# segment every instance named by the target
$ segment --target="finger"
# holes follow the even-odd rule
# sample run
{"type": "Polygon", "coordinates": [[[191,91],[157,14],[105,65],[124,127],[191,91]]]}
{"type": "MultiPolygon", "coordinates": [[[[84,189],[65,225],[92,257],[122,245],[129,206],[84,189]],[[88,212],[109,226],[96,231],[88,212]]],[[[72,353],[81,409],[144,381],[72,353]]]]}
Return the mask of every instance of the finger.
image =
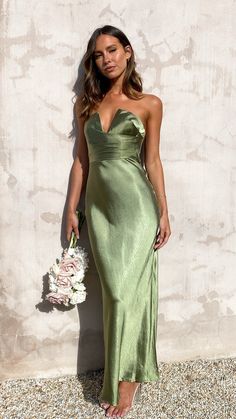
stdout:
{"type": "Polygon", "coordinates": [[[158,238],[159,240],[162,235],[163,237],[163,235],[162,231],[158,231],[160,232],[156,233],[155,237],[157,241],[158,238]]]}
{"type": "Polygon", "coordinates": [[[162,243],[163,242],[159,240],[157,241],[156,242],[154,246],[154,248],[158,248],[162,243]]]}
{"type": "Polygon", "coordinates": [[[67,240],[70,241],[71,237],[72,229],[69,229],[67,232],[67,240]]]}
{"type": "Polygon", "coordinates": [[[78,240],[79,238],[79,232],[78,227],[75,227],[74,230],[75,234],[77,238],[78,240]]]}
{"type": "Polygon", "coordinates": [[[159,249],[164,246],[167,242],[169,238],[170,234],[167,234],[166,232],[164,239],[161,243],[158,243],[157,248],[159,249]]]}
{"type": "Polygon", "coordinates": [[[165,232],[164,235],[161,231],[160,233],[160,237],[158,234],[159,237],[157,237],[156,242],[154,246],[155,249],[160,248],[162,244],[165,239],[165,232]]]}
{"type": "Polygon", "coordinates": [[[157,244],[157,248],[159,246],[160,247],[164,241],[164,237],[160,237],[160,239],[157,244]]]}
{"type": "Polygon", "coordinates": [[[163,242],[158,245],[157,248],[158,249],[162,248],[165,244],[166,242],[164,239],[163,242]]]}

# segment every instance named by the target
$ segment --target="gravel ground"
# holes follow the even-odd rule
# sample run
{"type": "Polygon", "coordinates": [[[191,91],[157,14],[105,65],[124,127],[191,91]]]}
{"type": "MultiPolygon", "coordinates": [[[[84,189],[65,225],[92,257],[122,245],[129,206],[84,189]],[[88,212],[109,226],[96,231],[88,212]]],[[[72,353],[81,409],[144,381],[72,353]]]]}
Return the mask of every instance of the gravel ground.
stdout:
{"type": "MultiPolygon", "coordinates": [[[[236,358],[214,360],[197,360],[185,362],[167,363],[159,363],[160,375],[159,382],[142,383],[141,400],[136,402],[125,418],[130,419],[201,419],[223,419],[236,418],[236,358]]],[[[6,419],[80,419],[99,419],[105,417],[105,412],[99,407],[97,398],[101,390],[103,375],[103,369],[73,376],[65,376],[48,379],[28,379],[6,380],[1,382],[0,409],[0,419],[6,419]]]]}

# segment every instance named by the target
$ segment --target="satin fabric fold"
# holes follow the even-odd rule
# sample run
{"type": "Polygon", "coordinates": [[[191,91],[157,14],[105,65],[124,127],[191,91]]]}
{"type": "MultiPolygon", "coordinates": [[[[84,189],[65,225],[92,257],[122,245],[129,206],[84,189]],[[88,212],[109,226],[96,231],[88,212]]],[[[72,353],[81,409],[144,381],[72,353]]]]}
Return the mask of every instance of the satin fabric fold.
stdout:
{"type": "Polygon", "coordinates": [[[153,188],[141,163],[140,153],[142,144],[145,137],[145,129],[141,120],[138,116],[127,110],[118,109],[107,133],[103,131],[98,113],[93,114],[85,123],[84,130],[88,149],[89,161],[89,171],[86,188],[85,199],[85,212],[90,243],[95,263],[101,283],[103,306],[103,319],[105,358],[103,386],[99,398],[114,405],[118,404],[119,398],[118,385],[120,381],[133,381],[144,382],[155,381],[159,379],[159,373],[156,350],[156,341],[158,306],[158,249],[155,253],[153,247],[160,219],[156,196],[153,188]]]}

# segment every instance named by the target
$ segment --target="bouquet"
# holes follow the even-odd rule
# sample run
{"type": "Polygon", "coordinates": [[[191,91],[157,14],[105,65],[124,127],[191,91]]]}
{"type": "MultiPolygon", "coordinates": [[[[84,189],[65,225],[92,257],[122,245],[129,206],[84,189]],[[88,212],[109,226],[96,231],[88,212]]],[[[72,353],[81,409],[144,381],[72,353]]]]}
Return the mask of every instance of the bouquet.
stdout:
{"type": "MultiPolygon", "coordinates": [[[[46,295],[46,300],[55,304],[63,304],[67,306],[70,304],[74,305],[85,301],[87,293],[83,281],[85,273],[88,268],[88,255],[84,248],[77,246],[77,239],[75,234],[73,231],[68,249],[63,250],[61,259],[56,259],[56,263],[53,264],[48,271],[49,275],[49,285],[50,293],[46,295]]],[[[79,220],[78,230],[80,231],[86,216],[78,209],[76,212],[79,220]]]]}

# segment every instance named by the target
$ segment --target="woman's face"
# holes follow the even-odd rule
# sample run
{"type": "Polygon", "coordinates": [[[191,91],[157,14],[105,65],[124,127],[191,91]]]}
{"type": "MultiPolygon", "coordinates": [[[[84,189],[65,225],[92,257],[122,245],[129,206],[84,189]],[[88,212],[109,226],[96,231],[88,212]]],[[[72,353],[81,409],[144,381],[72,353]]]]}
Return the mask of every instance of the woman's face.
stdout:
{"type": "Polygon", "coordinates": [[[110,79],[118,77],[122,74],[126,68],[127,64],[127,60],[131,55],[131,47],[129,46],[123,47],[123,46],[116,37],[110,35],[102,34],[97,37],[96,44],[94,52],[94,59],[97,66],[100,72],[105,76],[110,79]]]}

